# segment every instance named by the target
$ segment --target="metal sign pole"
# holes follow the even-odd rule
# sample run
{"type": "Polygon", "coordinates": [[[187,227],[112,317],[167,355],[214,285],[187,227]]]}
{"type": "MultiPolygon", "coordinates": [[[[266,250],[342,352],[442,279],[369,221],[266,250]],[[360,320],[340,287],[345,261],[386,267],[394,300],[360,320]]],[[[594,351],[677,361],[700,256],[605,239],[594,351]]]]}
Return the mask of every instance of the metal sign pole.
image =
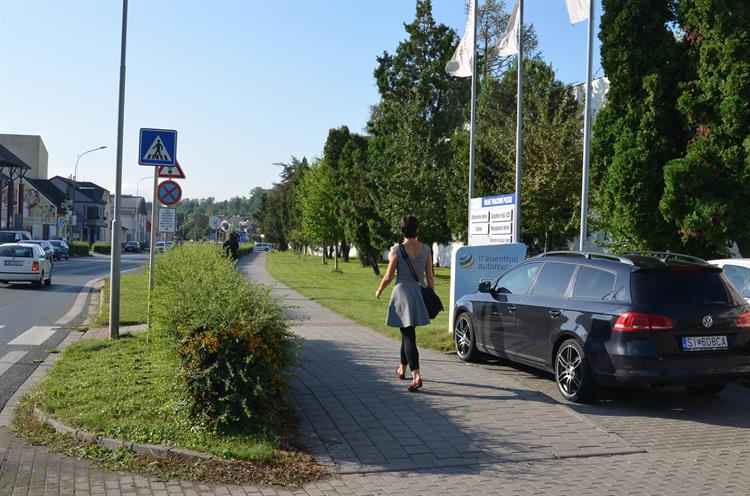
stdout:
{"type": "Polygon", "coordinates": [[[151,221],[151,227],[149,253],[149,270],[148,293],[148,304],[147,321],[148,329],[151,330],[151,322],[152,306],[151,297],[154,285],[154,273],[155,253],[156,235],[157,227],[156,223],[157,215],[157,211],[159,203],[158,196],[158,175],[156,172],[154,176],[151,221]]]}
{"type": "Polygon", "coordinates": [[[467,240],[470,235],[471,225],[471,200],[474,195],[475,154],[475,143],[476,137],[475,133],[476,121],[476,104],[477,74],[477,42],[476,38],[477,32],[477,15],[478,6],[476,0],[474,0],[474,17],[473,21],[474,27],[473,39],[472,72],[471,101],[470,112],[470,144],[469,169],[468,215],[467,240]]]}
{"type": "Polygon", "coordinates": [[[120,297],[120,258],[121,254],[120,237],[120,211],[121,205],[123,141],[124,111],[126,60],[126,44],[128,0],[123,0],[122,28],[121,39],[121,56],[119,90],[118,132],[114,212],[112,224],[111,251],[110,292],[110,311],[109,315],[110,339],[117,339],[119,335],[120,297]]]}
{"type": "Polygon", "coordinates": [[[587,75],[585,92],[584,125],[584,137],[583,156],[582,179],[581,215],[580,224],[580,235],[579,250],[583,252],[588,235],[588,210],[589,182],[589,169],[591,126],[591,103],[592,81],[593,48],[594,18],[594,2],[591,0],[589,9],[588,30],[587,75]]]}
{"type": "Polygon", "coordinates": [[[516,148],[515,181],[516,206],[514,219],[513,234],[514,242],[521,243],[521,170],[522,148],[522,104],[523,82],[522,78],[523,72],[523,47],[522,40],[523,18],[523,0],[519,0],[519,8],[518,12],[519,18],[518,43],[519,48],[518,57],[517,96],[517,125],[516,148]]]}

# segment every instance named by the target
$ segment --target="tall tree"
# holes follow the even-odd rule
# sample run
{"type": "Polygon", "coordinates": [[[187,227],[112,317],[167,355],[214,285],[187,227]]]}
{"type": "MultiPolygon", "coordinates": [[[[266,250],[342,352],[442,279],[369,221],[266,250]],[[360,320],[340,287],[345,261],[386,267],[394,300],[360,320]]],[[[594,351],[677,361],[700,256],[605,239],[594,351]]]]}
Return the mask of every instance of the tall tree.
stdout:
{"type": "Polygon", "coordinates": [[[750,201],[750,31],[750,3],[744,0],[683,0],[680,5],[681,22],[687,44],[697,69],[693,77],[682,87],[679,108],[688,123],[691,135],[686,155],[670,162],[665,169],[666,190],[661,205],[663,213],[674,225],[685,248],[692,253],[708,257],[726,254],[732,241],[737,242],[743,256],[750,256],[750,218],[747,214],[747,206],[750,201]]]}
{"type": "Polygon", "coordinates": [[[378,212],[395,227],[398,218],[405,214],[414,214],[421,220],[420,235],[426,242],[448,242],[451,237],[446,221],[444,195],[446,166],[451,157],[447,140],[457,126],[463,122],[463,110],[469,95],[469,81],[454,79],[444,71],[445,64],[451,57],[457,41],[455,31],[434,21],[431,0],[417,0],[415,20],[405,26],[408,37],[398,45],[395,54],[385,53],[378,58],[378,66],[374,72],[381,100],[374,108],[368,128],[372,136],[368,153],[373,183],[377,190],[378,212]]]}
{"type": "MultiPolygon", "coordinates": [[[[330,170],[319,161],[307,170],[295,191],[295,197],[301,213],[301,229],[306,239],[323,250],[323,259],[325,263],[325,252],[327,247],[336,244],[343,236],[343,229],[336,211],[335,204],[337,198],[335,190],[335,180],[330,170]]],[[[336,270],[338,270],[338,257],[336,257],[336,270]]]]}
{"type": "MultiPolygon", "coordinates": [[[[524,89],[522,191],[522,239],[529,247],[531,253],[564,247],[576,232],[580,202],[581,114],[570,86],[556,79],[553,68],[537,59],[524,62],[524,89]]],[[[476,156],[475,187],[477,197],[514,192],[515,168],[516,99],[517,64],[514,64],[499,81],[489,76],[484,82],[484,90],[478,103],[478,130],[476,156]]],[[[455,188],[447,193],[448,212],[453,232],[466,239],[468,205],[465,189],[455,188]]],[[[468,132],[460,130],[450,139],[456,149],[452,169],[454,184],[465,184],[468,166],[468,132]]]]}
{"type": "Polygon", "coordinates": [[[686,55],[670,28],[676,20],[675,0],[604,0],[600,32],[602,65],[610,82],[607,103],[598,115],[593,127],[592,154],[592,179],[597,192],[592,206],[601,226],[609,233],[616,247],[640,249],[668,249],[677,243],[674,231],[659,212],[659,206],[664,189],[664,165],[684,152],[685,138],[684,120],[676,108],[679,82],[684,79],[687,65],[686,55]]]}

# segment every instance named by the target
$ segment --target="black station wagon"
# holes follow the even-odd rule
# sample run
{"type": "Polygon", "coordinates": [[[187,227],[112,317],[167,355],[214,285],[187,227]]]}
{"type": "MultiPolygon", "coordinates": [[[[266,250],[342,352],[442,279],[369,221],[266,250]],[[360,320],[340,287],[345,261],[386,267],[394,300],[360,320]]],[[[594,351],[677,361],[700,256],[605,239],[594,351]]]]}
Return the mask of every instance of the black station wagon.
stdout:
{"type": "Polygon", "coordinates": [[[455,307],[454,339],[458,356],[465,361],[477,360],[483,352],[553,372],[562,397],[575,402],[585,402],[593,399],[599,386],[642,386],[683,385],[696,394],[718,394],[729,382],[750,377],[750,307],[719,268],[695,257],[664,252],[639,252],[618,256],[578,252],[550,252],[527,260],[510,269],[495,280],[480,283],[478,292],[459,298],[455,307]]]}

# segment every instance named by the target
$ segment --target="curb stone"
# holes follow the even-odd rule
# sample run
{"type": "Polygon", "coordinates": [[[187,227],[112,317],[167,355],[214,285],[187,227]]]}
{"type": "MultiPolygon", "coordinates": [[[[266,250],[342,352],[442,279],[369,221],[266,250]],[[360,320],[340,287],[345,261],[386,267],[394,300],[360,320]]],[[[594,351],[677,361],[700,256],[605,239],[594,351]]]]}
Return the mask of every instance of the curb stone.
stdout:
{"type": "Polygon", "coordinates": [[[37,408],[34,408],[33,415],[37,420],[48,425],[53,428],[56,432],[70,435],[82,441],[98,445],[113,451],[123,447],[139,454],[155,455],[159,456],[178,455],[186,457],[207,460],[217,460],[221,459],[213,455],[193,450],[176,447],[170,447],[158,444],[139,443],[111,438],[96,436],[85,431],[75,429],[61,422],[50,417],[37,408]]]}

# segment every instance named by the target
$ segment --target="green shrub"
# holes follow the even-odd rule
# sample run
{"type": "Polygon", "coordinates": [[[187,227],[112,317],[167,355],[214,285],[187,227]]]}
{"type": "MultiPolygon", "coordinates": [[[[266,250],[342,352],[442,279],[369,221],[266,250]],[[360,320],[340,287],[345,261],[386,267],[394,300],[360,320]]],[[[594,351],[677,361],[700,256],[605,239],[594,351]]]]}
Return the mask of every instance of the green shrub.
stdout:
{"type": "Polygon", "coordinates": [[[71,256],[89,256],[90,246],[87,242],[77,241],[69,241],[67,243],[69,247],[69,251],[71,256]]]}
{"type": "Polygon", "coordinates": [[[93,250],[95,253],[104,254],[106,255],[111,254],[111,243],[107,242],[97,242],[93,244],[93,250]]]}
{"type": "Polygon", "coordinates": [[[155,265],[155,290],[152,296],[154,325],[159,332],[169,332],[175,336],[181,365],[181,373],[192,415],[207,425],[224,429],[242,424],[262,428],[274,422],[282,406],[282,398],[287,386],[288,370],[296,355],[297,338],[289,332],[283,308],[271,297],[269,290],[259,285],[249,283],[234,267],[234,263],[223,256],[220,245],[199,243],[186,245],[164,252],[155,265]]]}

